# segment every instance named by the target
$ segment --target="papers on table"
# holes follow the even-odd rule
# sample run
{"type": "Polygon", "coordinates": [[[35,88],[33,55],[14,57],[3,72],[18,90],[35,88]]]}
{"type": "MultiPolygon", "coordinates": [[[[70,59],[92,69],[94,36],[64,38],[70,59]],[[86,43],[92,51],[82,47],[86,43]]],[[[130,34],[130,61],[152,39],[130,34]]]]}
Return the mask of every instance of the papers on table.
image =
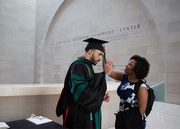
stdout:
{"type": "Polygon", "coordinates": [[[41,116],[37,116],[33,114],[32,114],[30,118],[27,118],[27,120],[37,125],[47,123],[53,121],[45,117],[41,116]]]}
{"type": "Polygon", "coordinates": [[[42,120],[38,119],[28,118],[27,120],[37,125],[47,123],[53,121],[47,118],[41,119],[42,120]]]}
{"type": "Polygon", "coordinates": [[[4,122],[0,122],[0,129],[8,129],[10,127],[4,122]]]}

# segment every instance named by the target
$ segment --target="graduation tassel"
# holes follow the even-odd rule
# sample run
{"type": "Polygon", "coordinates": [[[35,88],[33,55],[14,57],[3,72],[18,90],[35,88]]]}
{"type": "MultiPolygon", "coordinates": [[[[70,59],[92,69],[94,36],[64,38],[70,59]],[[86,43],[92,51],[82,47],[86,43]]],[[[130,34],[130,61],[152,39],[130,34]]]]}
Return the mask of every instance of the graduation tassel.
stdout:
{"type": "Polygon", "coordinates": [[[104,51],[104,59],[105,65],[107,63],[106,59],[106,55],[104,51]]]}

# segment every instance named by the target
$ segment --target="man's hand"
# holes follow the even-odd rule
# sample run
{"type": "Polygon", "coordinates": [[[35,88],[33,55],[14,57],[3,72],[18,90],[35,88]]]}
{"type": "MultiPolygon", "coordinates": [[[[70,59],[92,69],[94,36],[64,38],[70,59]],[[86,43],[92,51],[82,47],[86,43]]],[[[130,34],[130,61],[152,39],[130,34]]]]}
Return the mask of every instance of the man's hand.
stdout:
{"type": "Polygon", "coordinates": [[[109,94],[107,92],[104,97],[104,101],[109,102],[110,98],[109,94]]]}

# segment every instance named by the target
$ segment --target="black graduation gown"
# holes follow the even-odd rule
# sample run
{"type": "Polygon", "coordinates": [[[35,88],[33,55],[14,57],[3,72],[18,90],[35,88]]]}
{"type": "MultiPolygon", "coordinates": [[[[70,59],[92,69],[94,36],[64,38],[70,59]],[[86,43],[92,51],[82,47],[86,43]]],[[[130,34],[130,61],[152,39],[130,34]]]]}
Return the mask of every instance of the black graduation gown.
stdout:
{"type": "Polygon", "coordinates": [[[101,127],[101,107],[104,97],[107,88],[105,78],[105,73],[103,72],[94,74],[92,67],[92,64],[87,60],[83,58],[80,58],[74,62],[70,67],[66,76],[65,81],[64,88],[61,94],[57,104],[56,111],[57,116],[59,116],[63,114],[63,125],[69,128],[88,129],[94,128],[96,129],[100,129],[101,127]]]}

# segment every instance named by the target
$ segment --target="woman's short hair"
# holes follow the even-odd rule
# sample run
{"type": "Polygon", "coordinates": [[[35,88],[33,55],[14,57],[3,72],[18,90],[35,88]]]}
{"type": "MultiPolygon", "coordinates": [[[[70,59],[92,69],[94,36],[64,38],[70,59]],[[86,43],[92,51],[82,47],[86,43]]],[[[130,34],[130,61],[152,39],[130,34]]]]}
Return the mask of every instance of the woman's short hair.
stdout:
{"type": "Polygon", "coordinates": [[[150,65],[147,59],[138,55],[135,55],[131,57],[130,60],[134,59],[136,62],[134,67],[133,70],[135,74],[138,79],[143,79],[148,75],[150,67],[150,65]]]}

